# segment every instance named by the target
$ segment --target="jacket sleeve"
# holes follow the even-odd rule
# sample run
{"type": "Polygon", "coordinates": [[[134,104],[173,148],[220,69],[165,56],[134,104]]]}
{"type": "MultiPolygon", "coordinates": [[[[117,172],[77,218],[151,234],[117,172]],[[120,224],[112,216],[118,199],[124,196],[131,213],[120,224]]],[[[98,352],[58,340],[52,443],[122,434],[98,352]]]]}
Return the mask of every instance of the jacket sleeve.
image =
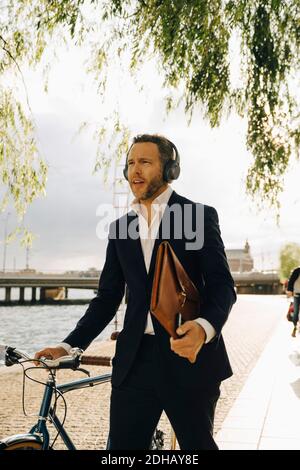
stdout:
{"type": "Polygon", "coordinates": [[[86,312],[82,318],[78,322],[75,329],[62,341],[74,347],[78,347],[85,350],[91,342],[96,338],[112,319],[115,315],[123,298],[125,287],[125,282],[122,269],[116,252],[115,239],[109,236],[108,246],[107,246],[105,263],[100,277],[97,295],[94,299],[92,299],[86,312]]]}
{"type": "Polygon", "coordinates": [[[236,301],[236,294],[234,288],[234,282],[230,272],[220,231],[217,211],[213,207],[205,206],[204,217],[204,242],[203,246],[198,253],[200,261],[200,266],[204,282],[204,299],[200,314],[200,316],[204,318],[215,328],[217,336],[219,336],[233,305],[236,301]]]}

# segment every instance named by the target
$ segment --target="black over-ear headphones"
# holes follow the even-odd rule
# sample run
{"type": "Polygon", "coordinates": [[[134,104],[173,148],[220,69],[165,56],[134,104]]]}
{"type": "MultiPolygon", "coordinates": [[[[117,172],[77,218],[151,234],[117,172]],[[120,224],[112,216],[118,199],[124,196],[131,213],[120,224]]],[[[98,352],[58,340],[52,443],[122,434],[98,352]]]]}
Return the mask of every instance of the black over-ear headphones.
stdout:
{"type": "MultiPolygon", "coordinates": [[[[168,141],[171,145],[173,149],[173,158],[167,161],[164,166],[163,173],[163,179],[165,182],[169,182],[178,179],[178,178],[180,174],[180,156],[175,144],[168,140],[168,141]]],[[[125,168],[123,170],[123,174],[126,180],[128,181],[128,162],[127,164],[128,155],[134,143],[133,143],[129,149],[126,156],[125,168]]]]}

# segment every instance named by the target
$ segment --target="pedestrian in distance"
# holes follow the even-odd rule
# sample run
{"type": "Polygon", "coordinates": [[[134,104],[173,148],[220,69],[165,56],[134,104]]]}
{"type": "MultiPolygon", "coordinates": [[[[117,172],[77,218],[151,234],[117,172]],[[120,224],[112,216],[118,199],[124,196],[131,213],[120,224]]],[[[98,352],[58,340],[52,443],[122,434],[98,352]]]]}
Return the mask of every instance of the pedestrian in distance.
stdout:
{"type": "Polygon", "coordinates": [[[294,326],[292,332],[292,337],[296,337],[297,328],[297,324],[299,320],[300,295],[300,266],[299,266],[292,271],[288,281],[287,290],[287,296],[289,297],[293,297],[293,307],[294,311],[293,316],[293,322],[294,326]]]}

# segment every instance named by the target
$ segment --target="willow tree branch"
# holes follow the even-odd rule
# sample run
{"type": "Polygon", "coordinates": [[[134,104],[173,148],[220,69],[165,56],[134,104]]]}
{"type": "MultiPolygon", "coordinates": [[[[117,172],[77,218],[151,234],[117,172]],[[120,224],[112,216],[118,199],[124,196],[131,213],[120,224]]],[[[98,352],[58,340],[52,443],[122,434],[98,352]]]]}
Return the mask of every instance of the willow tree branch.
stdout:
{"type": "Polygon", "coordinates": [[[8,55],[15,65],[20,74],[23,85],[25,92],[27,105],[31,113],[33,117],[33,114],[32,109],[29,100],[29,96],[28,91],[24,77],[23,73],[17,61],[8,48],[10,46],[0,33],[0,38],[4,45],[3,44],[2,48],[7,54],[8,55]]]}

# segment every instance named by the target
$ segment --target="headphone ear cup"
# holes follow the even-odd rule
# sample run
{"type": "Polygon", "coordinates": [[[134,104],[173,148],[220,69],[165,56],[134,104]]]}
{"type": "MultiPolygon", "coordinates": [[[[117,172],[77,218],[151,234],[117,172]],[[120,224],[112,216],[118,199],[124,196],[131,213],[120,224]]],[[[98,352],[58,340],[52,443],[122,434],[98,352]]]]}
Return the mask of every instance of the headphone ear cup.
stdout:
{"type": "Polygon", "coordinates": [[[180,172],[180,167],[178,163],[179,162],[174,161],[170,169],[171,176],[170,174],[170,176],[172,180],[174,180],[178,179],[180,172]]]}
{"type": "Polygon", "coordinates": [[[165,182],[170,182],[172,178],[170,178],[171,168],[173,162],[171,161],[169,161],[165,164],[163,174],[163,178],[165,182]]]}
{"type": "Polygon", "coordinates": [[[124,170],[123,168],[123,174],[125,179],[128,181],[128,167],[126,163],[124,170]]]}
{"type": "Polygon", "coordinates": [[[178,179],[180,172],[180,167],[177,161],[175,160],[171,160],[167,162],[164,169],[163,176],[164,181],[168,182],[178,179]]]}
{"type": "Polygon", "coordinates": [[[175,153],[175,158],[168,161],[165,166],[163,176],[164,174],[164,179],[167,183],[168,182],[178,179],[178,178],[180,174],[180,157],[177,149],[175,145],[171,142],[170,142],[172,146],[175,153]]]}

